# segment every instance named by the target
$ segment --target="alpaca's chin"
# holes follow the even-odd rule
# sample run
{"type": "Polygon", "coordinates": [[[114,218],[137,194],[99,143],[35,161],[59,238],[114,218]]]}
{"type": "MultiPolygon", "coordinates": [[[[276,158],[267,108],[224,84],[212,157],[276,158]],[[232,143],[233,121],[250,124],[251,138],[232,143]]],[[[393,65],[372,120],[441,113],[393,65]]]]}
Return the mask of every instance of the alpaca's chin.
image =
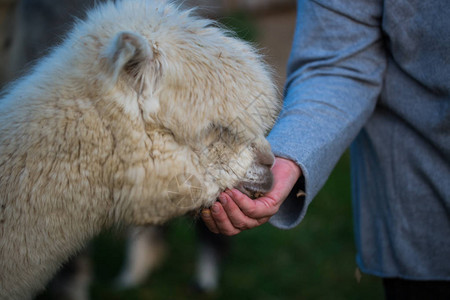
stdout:
{"type": "Polygon", "coordinates": [[[266,181],[262,182],[242,182],[235,188],[252,199],[256,199],[261,197],[271,190],[273,181],[271,175],[266,181]]]}

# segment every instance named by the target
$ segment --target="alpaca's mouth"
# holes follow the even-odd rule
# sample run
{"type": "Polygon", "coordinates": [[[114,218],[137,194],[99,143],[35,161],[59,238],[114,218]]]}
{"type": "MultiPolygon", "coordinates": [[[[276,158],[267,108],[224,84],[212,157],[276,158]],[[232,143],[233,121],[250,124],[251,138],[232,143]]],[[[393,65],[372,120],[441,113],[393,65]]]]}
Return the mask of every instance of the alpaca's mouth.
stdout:
{"type": "Polygon", "coordinates": [[[272,179],[270,178],[271,179],[266,182],[242,182],[235,188],[237,189],[241,192],[248,196],[249,198],[254,199],[259,198],[263,196],[272,189],[272,179]]]}

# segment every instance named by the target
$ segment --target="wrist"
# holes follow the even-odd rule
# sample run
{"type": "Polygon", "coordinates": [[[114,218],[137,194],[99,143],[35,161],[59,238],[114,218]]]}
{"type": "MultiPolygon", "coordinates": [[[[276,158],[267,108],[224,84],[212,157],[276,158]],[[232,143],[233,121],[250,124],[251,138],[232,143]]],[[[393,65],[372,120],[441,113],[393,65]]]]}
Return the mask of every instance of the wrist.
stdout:
{"type": "Polygon", "coordinates": [[[286,169],[291,175],[293,179],[294,177],[296,182],[300,177],[302,174],[301,168],[293,161],[289,159],[280,157],[276,157],[276,163],[282,165],[284,169],[286,169]]]}

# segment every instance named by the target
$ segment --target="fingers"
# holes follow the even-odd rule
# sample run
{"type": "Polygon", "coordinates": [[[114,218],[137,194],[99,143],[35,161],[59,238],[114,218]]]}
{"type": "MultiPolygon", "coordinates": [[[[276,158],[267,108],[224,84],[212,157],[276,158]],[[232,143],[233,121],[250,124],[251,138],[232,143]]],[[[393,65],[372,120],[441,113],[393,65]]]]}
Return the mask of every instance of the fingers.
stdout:
{"type": "Polygon", "coordinates": [[[218,197],[220,202],[216,202],[210,209],[205,209],[202,213],[202,218],[209,229],[215,233],[221,233],[227,235],[234,235],[248,229],[253,228],[267,222],[271,217],[278,212],[280,206],[294,186],[301,174],[300,168],[293,162],[289,160],[280,158],[276,158],[272,171],[274,178],[274,184],[272,190],[264,196],[257,199],[251,199],[236,189],[227,190],[218,197]]]}
{"type": "Polygon", "coordinates": [[[235,204],[245,216],[255,219],[267,218],[272,216],[278,211],[279,203],[274,199],[266,196],[256,199],[252,199],[246,196],[246,195],[235,189],[231,190],[227,190],[226,193],[231,196],[235,204]]]}
{"type": "Polygon", "coordinates": [[[202,213],[202,217],[207,227],[213,232],[228,235],[234,235],[246,230],[259,226],[267,222],[278,210],[281,203],[269,195],[256,199],[251,199],[244,194],[234,188],[233,190],[227,190],[219,196],[220,203],[216,202],[207,213],[202,213]]]}
{"type": "Polygon", "coordinates": [[[208,208],[206,208],[201,211],[201,217],[208,229],[212,232],[217,234],[219,233],[219,229],[218,229],[216,224],[212,216],[212,213],[210,209],[208,208]]]}
{"type": "Polygon", "coordinates": [[[228,194],[222,193],[219,197],[219,199],[225,212],[226,212],[229,221],[233,227],[238,229],[242,231],[253,228],[257,226],[261,225],[260,221],[252,218],[246,215],[236,204],[233,200],[228,194]]]}
{"type": "Polygon", "coordinates": [[[256,219],[246,216],[244,213],[228,194],[222,193],[219,197],[220,202],[216,202],[210,209],[204,209],[201,214],[202,218],[209,230],[215,233],[219,233],[230,236],[235,235],[245,230],[253,228],[265,223],[271,218],[264,216],[264,217],[256,219]]]}
{"type": "Polygon", "coordinates": [[[216,202],[210,209],[203,209],[201,215],[202,219],[209,230],[214,233],[219,233],[230,236],[235,235],[241,232],[261,225],[267,222],[270,217],[264,217],[256,219],[251,218],[245,215],[232,199],[231,199],[229,195],[222,193],[219,197],[220,202],[216,202]]]}
{"type": "Polygon", "coordinates": [[[211,217],[214,221],[214,225],[207,223],[207,227],[214,233],[219,233],[230,236],[235,235],[241,232],[241,230],[233,226],[224,209],[221,203],[217,202],[211,207],[211,217]]]}

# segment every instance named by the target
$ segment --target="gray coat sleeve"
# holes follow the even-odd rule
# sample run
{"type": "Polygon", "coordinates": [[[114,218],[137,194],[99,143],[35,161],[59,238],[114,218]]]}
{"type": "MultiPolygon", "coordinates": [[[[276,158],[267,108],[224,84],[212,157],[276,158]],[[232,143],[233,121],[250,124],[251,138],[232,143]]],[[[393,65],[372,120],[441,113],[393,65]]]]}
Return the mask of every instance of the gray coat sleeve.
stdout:
{"type": "Polygon", "coordinates": [[[379,96],[386,67],[386,53],[381,30],[382,1],[378,0],[299,0],[296,30],[291,54],[288,64],[288,73],[283,108],[277,122],[268,137],[275,155],[293,160],[300,166],[303,175],[276,215],[271,218],[271,224],[280,228],[287,229],[298,225],[306,213],[308,205],[324,184],[337,161],[368,119],[373,111],[379,96]],[[298,190],[304,190],[306,196],[295,197],[298,190]]]}

